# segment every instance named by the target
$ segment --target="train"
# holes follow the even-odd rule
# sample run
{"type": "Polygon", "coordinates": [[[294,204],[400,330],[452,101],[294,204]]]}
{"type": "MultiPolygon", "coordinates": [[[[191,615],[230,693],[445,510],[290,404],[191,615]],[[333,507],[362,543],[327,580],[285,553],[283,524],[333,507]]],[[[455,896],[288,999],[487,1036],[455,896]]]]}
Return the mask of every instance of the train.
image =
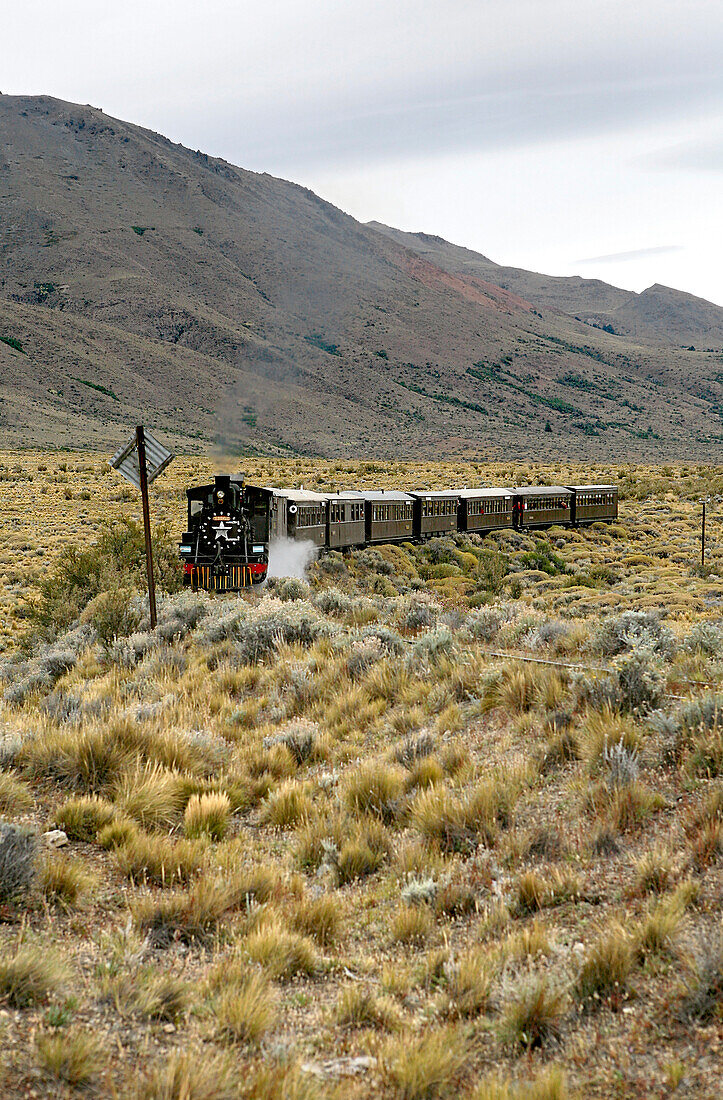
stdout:
{"type": "Polygon", "coordinates": [[[580,526],[618,519],[618,491],[615,485],[532,485],[504,488],[449,489],[441,491],[368,489],[323,493],[295,489],[247,485],[243,475],[216,475],[213,483],[187,488],[188,526],[179,547],[186,587],[211,591],[238,591],[264,582],[268,574],[269,547],[275,540],[286,539],[310,543],[318,549],[343,551],[370,545],[408,541],[415,542],[459,532],[482,535],[500,529],[534,530],[552,526],[580,526]]]}

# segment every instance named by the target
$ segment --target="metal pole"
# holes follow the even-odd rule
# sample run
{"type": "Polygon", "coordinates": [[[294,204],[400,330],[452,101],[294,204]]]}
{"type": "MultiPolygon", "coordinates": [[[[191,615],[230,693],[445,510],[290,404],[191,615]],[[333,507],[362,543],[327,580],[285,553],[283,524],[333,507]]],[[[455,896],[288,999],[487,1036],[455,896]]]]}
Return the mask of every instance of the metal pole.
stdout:
{"type": "Polygon", "coordinates": [[[157,623],[154,574],[153,565],[149,506],[144,427],[140,424],[136,429],[136,438],[138,454],[145,540],[147,576],[150,612],[150,621],[151,629],[155,629],[157,623]]]}
{"type": "Polygon", "coordinates": [[[705,498],[702,503],[702,516],[701,539],[701,566],[704,567],[705,543],[705,527],[706,505],[705,498]]]}

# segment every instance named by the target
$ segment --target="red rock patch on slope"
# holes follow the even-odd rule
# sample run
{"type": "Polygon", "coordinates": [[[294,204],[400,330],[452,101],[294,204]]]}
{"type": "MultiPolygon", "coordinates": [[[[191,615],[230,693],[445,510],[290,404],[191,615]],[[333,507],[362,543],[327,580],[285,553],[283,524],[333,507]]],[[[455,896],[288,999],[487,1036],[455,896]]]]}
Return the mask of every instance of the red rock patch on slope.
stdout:
{"type": "Polygon", "coordinates": [[[533,312],[533,305],[511,292],[476,277],[455,275],[440,268],[418,256],[407,254],[403,261],[408,274],[430,288],[446,287],[468,300],[484,306],[491,307],[501,312],[533,312]]]}

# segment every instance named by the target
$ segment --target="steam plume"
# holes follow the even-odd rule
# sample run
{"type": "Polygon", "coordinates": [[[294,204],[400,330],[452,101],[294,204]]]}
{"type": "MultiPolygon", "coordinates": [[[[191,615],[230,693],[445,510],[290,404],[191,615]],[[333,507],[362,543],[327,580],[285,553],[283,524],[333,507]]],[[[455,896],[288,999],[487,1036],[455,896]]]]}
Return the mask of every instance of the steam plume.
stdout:
{"type": "Polygon", "coordinates": [[[318,548],[311,541],[303,541],[299,542],[286,538],[282,538],[272,541],[269,548],[269,558],[268,577],[295,577],[304,580],[307,568],[316,557],[318,548]]]}

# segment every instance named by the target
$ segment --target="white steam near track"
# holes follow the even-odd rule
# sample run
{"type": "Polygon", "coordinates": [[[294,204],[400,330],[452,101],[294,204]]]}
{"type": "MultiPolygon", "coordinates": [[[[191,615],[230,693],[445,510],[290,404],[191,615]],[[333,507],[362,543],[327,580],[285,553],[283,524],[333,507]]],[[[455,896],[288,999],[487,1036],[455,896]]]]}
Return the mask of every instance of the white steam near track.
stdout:
{"type": "Polygon", "coordinates": [[[299,542],[286,538],[282,538],[272,541],[269,548],[269,558],[268,577],[295,577],[304,580],[307,568],[316,557],[318,548],[310,541],[299,542]]]}

